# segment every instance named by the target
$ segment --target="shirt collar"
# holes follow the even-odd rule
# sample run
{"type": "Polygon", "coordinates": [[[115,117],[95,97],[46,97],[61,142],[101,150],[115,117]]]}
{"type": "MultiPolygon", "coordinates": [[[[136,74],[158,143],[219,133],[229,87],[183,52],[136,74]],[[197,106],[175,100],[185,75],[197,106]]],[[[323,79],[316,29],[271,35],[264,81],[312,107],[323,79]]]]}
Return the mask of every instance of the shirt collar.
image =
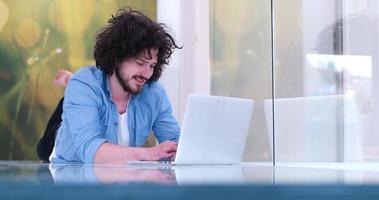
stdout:
{"type": "Polygon", "coordinates": [[[106,93],[107,93],[109,98],[112,99],[112,95],[110,87],[109,78],[109,77],[106,73],[102,71],[103,75],[103,85],[105,85],[106,93]]]}

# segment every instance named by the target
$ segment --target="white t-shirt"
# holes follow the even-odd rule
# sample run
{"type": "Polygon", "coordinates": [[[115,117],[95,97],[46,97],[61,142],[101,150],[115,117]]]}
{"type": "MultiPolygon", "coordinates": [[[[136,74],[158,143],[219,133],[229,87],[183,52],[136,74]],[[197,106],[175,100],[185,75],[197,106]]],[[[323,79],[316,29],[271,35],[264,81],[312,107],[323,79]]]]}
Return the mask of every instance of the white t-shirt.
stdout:
{"type": "Polygon", "coordinates": [[[118,132],[118,144],[124,146],[129,146],[129,141],[130,139],[129,134],[128,123],[128,119],[127,112],[126,112],[122,114],[119,114],[119,120],[118,125],[119,123],[118,132]]]}

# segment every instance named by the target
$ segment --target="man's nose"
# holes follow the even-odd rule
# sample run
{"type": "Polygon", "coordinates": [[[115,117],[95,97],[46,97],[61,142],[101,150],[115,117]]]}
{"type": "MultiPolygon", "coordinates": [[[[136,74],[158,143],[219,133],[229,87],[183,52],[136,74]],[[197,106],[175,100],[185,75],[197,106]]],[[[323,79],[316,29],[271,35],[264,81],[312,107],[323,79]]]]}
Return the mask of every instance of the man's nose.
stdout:
{"type": "Polygon", "coordinates": [[[153,72],[153,68],[149,67],[151,66],[146,65],[143,69],[143,76],[148,79],[152,76],[153,72]]]}

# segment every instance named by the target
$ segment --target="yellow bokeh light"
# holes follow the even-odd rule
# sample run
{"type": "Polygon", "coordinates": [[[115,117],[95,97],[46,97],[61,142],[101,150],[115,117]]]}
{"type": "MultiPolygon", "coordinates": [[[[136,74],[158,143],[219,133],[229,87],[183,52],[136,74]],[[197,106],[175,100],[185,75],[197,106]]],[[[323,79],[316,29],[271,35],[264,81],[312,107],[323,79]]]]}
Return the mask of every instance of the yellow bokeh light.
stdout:
{"type": "Polygon", "coordinates": [[[75,36],[83,36],[84,32],[88,27],[93,16],[94,4],[93,0],[54,0],[49,7],[48,14],[50,23],[58,30],[67,34],[75,36]]]}
{"type": "Polygon", "coordinates": [[[18,45],[25,48],[29,48],[32,47],[39,41],[41,33],[41,29],[39,24],[34,20],[30,18],[24,18],[18,23],[15,34],[15,37],[18,45]]]}
{"type": "Polygon", "coordinates": [[[9,16],[9,10],[5,3],[4,3],[0,0],[0,32],[1,32],[7,21],[9,16]]]}

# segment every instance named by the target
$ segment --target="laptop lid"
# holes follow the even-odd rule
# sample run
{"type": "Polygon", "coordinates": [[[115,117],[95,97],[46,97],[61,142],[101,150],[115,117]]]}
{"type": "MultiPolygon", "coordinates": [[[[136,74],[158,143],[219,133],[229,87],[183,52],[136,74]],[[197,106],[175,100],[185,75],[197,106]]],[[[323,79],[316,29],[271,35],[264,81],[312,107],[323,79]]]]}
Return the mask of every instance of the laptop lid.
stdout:
{"type": "Polygon", "coordinates": [[[176,156],[175,164],[235,164],[240,163],[242,159],[253,110],[254,101],[250,99],[246,99],[205,95],[193,94],[188,97],[187,104],[176,156]]]}

